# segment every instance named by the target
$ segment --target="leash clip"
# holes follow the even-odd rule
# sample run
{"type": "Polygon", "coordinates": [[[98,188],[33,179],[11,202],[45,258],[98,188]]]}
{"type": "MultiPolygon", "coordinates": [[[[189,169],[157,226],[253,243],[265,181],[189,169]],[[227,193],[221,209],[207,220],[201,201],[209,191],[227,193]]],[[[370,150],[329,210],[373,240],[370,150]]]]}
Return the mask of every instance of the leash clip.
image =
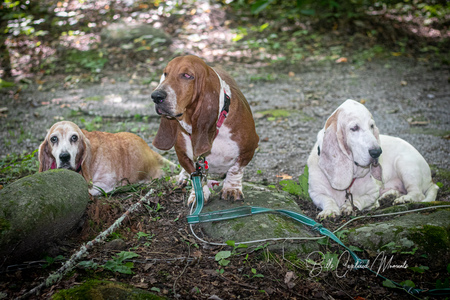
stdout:
{"type": "Polygon", "coordinates": [[[203,156],[200,156],[195,163],[195,171],[191,174],[191,178],[194,176],[206,177],[207,173],[207,171],[209,168],[208,163],[203,156]]]}

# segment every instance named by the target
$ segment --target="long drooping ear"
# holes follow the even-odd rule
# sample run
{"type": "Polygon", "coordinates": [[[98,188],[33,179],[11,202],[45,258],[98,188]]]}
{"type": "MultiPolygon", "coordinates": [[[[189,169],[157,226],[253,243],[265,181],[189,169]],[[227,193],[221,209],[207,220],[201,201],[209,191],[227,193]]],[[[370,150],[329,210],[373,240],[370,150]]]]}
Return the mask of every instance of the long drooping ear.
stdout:
{"type": "MultiPolygon", "coordinates": [[[[370,172],[373,177],[377,180],[382,181],[382,168],[380,163],[379,163],[376,165],[371,164],[370,168],[370,172]]],[[[382,145],[381,144],[379,133],[379,130],[375,123],[373,132],[376,139],[378,143],[378,145],[382,145]]]]}
{"type": "Polygon", "coordinates": [[[324,173],[333,188],[339,190],[344,190],[349,187],[353,178],[353,162],[349,155],[345,142],[345,137],[342,129],[338,125],[338,119],[339,111],[336,111],[327,121],[323,138],[322,147],[320,150],[319,163],[319,167],[324,173]]]}
{"type": "Polygon", "coordinates": [[[167,150],[171,149],[174,145],[178,134],[178,130],[179,126],[177,119],[168,119],[165,117],[161,117],[160,124],[157,134],[152,143],[155,147],[161,150],[167,150]]]}
{"type": "Polygon", "coordinates": [[[84,133],[81,133],[80,136],[81,141],[79,151],[80,158],[81,163],[79,163],[81,167],[81,174],[89,185],[92,179],[91,166],[92,160],[91,145],[89,141],[84,133]]]}
{"type": "Polygon", "coordinates": [[[193,149],[193,156],[197,157],[211,150],[216,133],[216,126],[219,110],[220,89],[220,82],[214,71],[210,67],[206,67],[202,73],[196,79],[196,95],[197,93],[196,107],[192,116],[192,133],[191,138],[193,149]]]}
{"type": "Polygon", "coordinates": [[[49,144],[46,136],[46,138],[42,144],[40,145],[38,153],[38,157],[40,165],[39,166],[39,172],[42,172],[51,169],[52,164],[54,161],[53,155],[52,157],[49,147],[49,144]]]}

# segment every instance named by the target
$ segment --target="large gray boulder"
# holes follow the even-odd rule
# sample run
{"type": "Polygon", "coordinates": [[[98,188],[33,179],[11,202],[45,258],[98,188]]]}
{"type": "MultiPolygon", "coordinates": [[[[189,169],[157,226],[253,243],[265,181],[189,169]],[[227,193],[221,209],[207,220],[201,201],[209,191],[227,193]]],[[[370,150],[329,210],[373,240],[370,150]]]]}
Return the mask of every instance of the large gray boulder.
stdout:
{"type": "Polygon", "coordinates": [[[88,187],[86,182],[81,175],[73,171],[58,169],[60,170],[51,170],[26,177],[8,185],[0,191],[0,256],[2,260],[3,266],[15,262],[19,262],[38,258],[42,251],[50,244],[65,238],[70,233],[79,226],[89,200],[88,187]]]}

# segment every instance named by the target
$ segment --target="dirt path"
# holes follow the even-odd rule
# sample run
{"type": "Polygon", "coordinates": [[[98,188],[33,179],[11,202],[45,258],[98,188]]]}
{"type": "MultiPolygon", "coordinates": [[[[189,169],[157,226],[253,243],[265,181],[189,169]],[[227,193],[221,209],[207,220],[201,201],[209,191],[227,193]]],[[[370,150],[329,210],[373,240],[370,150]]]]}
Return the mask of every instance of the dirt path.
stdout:
{"type": "MultiPolygon", "coordinates": [[[[261,181],[276,182],[281,174],[287,174],[296,178],[301,174],[318,131],[335,108],[348,98],[364,102],[372,113],[381,133],[398,136],[413,144],[433,167],[450,169],[448,156],[450,127],[450,91],[448,67],[432,69],[429,64],[419,63],[411,59],[393,58],[392,59],[372,62],[356,68],[349,64],[300,65],[292,66],[288,69],[268,71],[264,68],[240,65],[227,65],[227,70],[235,76],[252,107],[261,142],[258,151],[246,171],[245,179],[249,181],[261,181]]],[[[41,86],[33,86],[15,96],[3,90],[0,95],[0,107],[8,107],[7,116],[0,117],[0,156],[15,153],[30,152],[36,149],[44,138],[47,130],[54,122],[64,119],[73,121],[88,130],[117,131],[130,131],[140,135],[150,144],[159,126],[159,117],[155,114],[150,95],[157,79],[142,85],[144,79],[128,74],[114,74],[103,78],[101,84],[85,85],[67,89],[60,86],[61,77],[48,80],[41,86]]],[[[163,154],[176,162],[176,153],[172,150],[163,154]]]]}

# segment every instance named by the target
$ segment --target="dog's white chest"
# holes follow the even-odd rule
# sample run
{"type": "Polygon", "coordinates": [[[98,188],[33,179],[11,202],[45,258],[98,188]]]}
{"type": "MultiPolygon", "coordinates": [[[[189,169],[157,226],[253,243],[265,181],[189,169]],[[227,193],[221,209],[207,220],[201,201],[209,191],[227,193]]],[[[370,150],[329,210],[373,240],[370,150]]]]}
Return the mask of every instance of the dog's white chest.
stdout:
{"type": "MultiPolygon", "coordinates": [[[[211,153],[206,157],[209,167],[209,172],[215,174],[223,174],[227,172],[236,162],[236,161],[239,156],[239,148],[237,143],[231,139],[230,129],[225,125],[221,127],[218,135],[215,139],[212,146],[211,153]]],[[[183,134],[186,143],[188,156],[192,159],[192,145],[190,137],[186,134],[183,134]]]]}

